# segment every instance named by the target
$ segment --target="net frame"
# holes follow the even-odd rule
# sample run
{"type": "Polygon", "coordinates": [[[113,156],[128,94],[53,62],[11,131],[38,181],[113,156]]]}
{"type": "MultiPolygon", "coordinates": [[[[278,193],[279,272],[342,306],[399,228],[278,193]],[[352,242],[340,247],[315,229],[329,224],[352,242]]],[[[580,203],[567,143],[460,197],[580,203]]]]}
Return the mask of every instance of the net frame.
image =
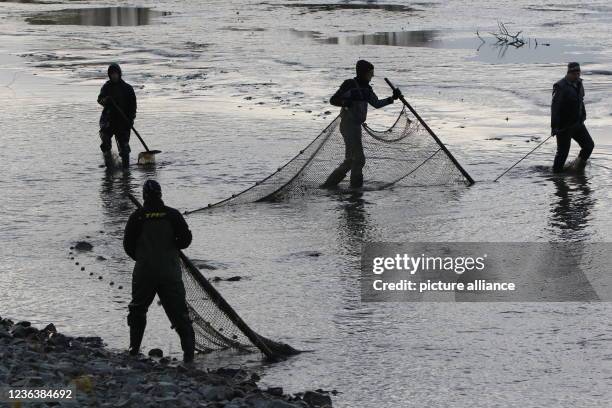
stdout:
{"type": "MultiPolygon", "coordinates": [[[[362,190],[381,190],[395,185],[414,186],[425,186],[463,183],[469,186],[475,182],[471,177],[414,109],[401,97],[404,107],[392,125],[385,130],[375,130],[366,123],[362,124],[363,145],[367,160],[364,169],[364,178],[372,184],[362,190]],[[382,168],[393,165],[397,167],[397,171],[387,170],[388,174],[377,178],[366,173],[380,173],[382,168]],[[373,163],[377,163],[379,167],[375,169],[373,163]]],[[[329,125],[302,150],[281,167],[260,181],[236,194],[214,203],[185,213],[190,214],[223,206],[254,202],[279,201],[286,197],[305,194],[318,189],[323,180],[315,178],[322,175],[327,176],[343,159],[344,143],[340,135],[341,115],[337,115],[329,125]],[[330,150],[330,142],[334,150],[325,157],[323,150],[330,150]]]]}

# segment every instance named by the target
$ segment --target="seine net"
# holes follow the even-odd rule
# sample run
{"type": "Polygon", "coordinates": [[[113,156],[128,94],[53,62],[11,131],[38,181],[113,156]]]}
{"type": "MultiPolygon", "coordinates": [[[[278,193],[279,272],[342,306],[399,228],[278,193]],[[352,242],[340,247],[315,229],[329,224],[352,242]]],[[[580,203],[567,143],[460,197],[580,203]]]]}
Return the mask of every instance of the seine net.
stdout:
{"type": "Polygon", "coordinates": [[[199,351],[206,352],[215,350],[232,349],[244,351],[248,351],[256,347],[269,358],[279,358],[300,353],[289,345],[271,340],[256,333],[248,327],[214,287],[208,281],[185,255],[181,253],[181,264],[183,271],[183,280],[186,291],[186,297],[196,337],[196,344],[199,351]]]}
{"type": "MultiPolygon", "coordinates": [[[[364,190],[378,190],[396,185],[403,186],[426,186],[462,183],[469,185],[474,182],[446,148],[420,118],[413,116],[405,108],[391,127],[382,131],[374,130],[366,124],[362,124],[362,141],[366,162],[363,172],[364,178],[364,190]]],[[[338,116],[304,149],[286,164],[275,172],[251,187],[226,199],[188,213],[204,210],[208,208],[262,201],[275,201],[321,191],[320,187],[329,175],[345,159],[345,145],[340,129],[341,116],[338,116]]],[[[340,189],[348,187],[347,177],[339,186],[340,189]]]]}
{"type": "MultiPolygon", "coordinates": [[[[205,277],[201,273],[197,267],[183,253],[179,251],[183,282],[186,290],[186,298],[195,333],[197,350],[203,352],[232,349],[242,351],[252,351],[255,347],[270,359],[279,359],[299,353],[299,351],[284,343],[273,341],[258,334],[250,328],[205,277]]],[[[130,194],[130,198],[137,207],[141,207],[140,202],[130,194]]]]}

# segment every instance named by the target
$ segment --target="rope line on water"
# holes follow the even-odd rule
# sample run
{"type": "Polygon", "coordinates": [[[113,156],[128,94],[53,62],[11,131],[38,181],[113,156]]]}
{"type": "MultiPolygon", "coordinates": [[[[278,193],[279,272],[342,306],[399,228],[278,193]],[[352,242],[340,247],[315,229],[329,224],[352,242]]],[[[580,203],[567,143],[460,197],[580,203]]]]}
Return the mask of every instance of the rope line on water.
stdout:
{"type": "Polygon", "coordinates": [[[553,137],[555,135],[551,135],[548,137],[533,149],[514,164],[495,179],[494,178],[493,182],[496,182],[507,173],[521,162],[549,140],[549,139],[553,137]]]}

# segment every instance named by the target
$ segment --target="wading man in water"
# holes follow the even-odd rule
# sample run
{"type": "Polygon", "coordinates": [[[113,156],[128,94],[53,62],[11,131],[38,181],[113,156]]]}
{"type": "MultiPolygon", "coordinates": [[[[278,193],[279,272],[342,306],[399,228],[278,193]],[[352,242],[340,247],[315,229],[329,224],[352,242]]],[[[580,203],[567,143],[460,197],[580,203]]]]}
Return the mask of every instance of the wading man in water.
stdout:
{"type": "Polygon", "coordinates": [[[100,119],[100,135],[102,142],[100,146],[104,156],[105,166],[112,167],[111,142],[113,135],[116,137],[120,156],[122,160],[122,164],[124,168],[129,167],[129,158],[130,148],[129,144],[130,134],[130,130],[133,125],[136,114],[137,105],[135,93],[132,87],[122,79],[122,71],[118,64],[113,63],[108,68],[108,73],[109,79],[103,86],[98,97],[98,103],[104,107],[100,119]]]}
{"type": "Polygon", "coordinates": [[[195,348],[195,336],[188,310],[180,263],[179,250],[190,246],[192,235],[182,215],[175,209],[165,206],[162,200],[161,186],[155,180],[148,180],[143,187],[144,206],[131,215],[125,228],[124,243],[125,252],[136,262],[133,272],[132,289],[132,300],[129,305],[128,324],[130,328],[130,355],[138,355],[145,329],[147,311],[157,294],[172,325],[179,335],[184,355],[184,362],[189,363],[193,361],[195,348]]]}
{"type": "Polygon", "coordinates": [[[594,143],[584,124],[586,113],[584,102],[584,88],[580,77],[581,73],[580,67],[577,62],[568,63],[568,71],[564,78],[554,84],[551,111],[551,119],[552,135],[556,135],[557,141],[557,150],[553,167],[555,173],[562,172],[569,153],[572,138],[580,145],[581,151],[571,167],[575,170],[583,170],[594,148],[594,143]]]}
{"type": "Polygon", "coordinates": [[[356,65],[356,77],[344,81],[338,90],[330,99],[331,105],[342,107],[341,114],[340,131],[343,137],[345,145],[345,160],[330,175],[321,187],[326,188],[336,187],[345,177],[350,170],[350,184],[352,188],[360,188],[363,184],[363,175],[362,170],[365,164],[365,157],[362,142],[362,125],[366,120],[369,104],[378,109],[394,102],[401,94],[399,90],[395,90],[393,96],[379,100],[369,84],[374,74],[374,66],[366,60],[359,60],[356,65]]]}

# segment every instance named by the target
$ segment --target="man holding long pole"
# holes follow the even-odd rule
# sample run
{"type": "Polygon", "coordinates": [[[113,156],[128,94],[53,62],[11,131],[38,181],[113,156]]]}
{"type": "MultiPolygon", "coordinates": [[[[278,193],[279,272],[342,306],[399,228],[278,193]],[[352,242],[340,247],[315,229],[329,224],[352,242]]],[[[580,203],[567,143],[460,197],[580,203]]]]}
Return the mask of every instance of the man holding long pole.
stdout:
{"type": "Polygon", "coordinates": [[[363,184],[363,175],[362,171],[366,160],[363,150],[362,139],[362,125],[366,120],[368,108],[368,104],[377,109],[393,103],[400,95],[400,90],[394,90],[393,96],[379,100],[371,87],[370,82],[374,74],[374,66],[366,60],[359,60],[356,65],[356,77],[345,80],[330,100],[331,104],[342,108],[341,113],[340,131],[345,143],[345,159],[328,177],[321,187],[326,188],[334,188],[343,180],[350,170],[350,187],[359,189],[363,184]]]}
{"type": "Polygon", "coordinates": [[[108,73],[109,79],[103,86],[98,97],[98,103],[104,107],[100,119],[100,135],[102,142],[100,146],[104,156],[105,166],[112,167],[111,142],[113,135],[116,137],[120,158],[121,156],[123,168],[129,167],[129,155],[131,150],[129,145],[130,133],[136,114],[137,105],[135,93],[133,87],[127,83],[122,78],[122,71],[118,64],[114,63],[108,67],[108,73]]]}

